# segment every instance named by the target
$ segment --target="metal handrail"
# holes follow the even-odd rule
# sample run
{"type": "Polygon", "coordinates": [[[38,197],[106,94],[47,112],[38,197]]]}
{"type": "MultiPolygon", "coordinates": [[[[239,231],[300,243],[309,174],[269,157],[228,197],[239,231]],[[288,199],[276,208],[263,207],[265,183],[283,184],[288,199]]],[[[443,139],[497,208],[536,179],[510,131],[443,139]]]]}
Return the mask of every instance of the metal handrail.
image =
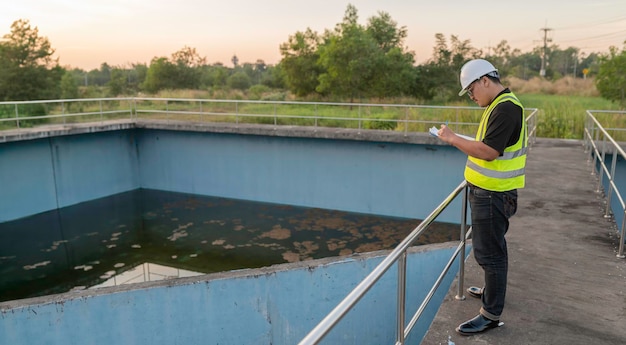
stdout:
{"type": "MultiPolygon", "coordinates": [[[[97,115],[99,121],[104,121],[106,115],[123,115],[131,120],[138,118],[140,114],[163,115],[169,120],[174,116],[179,115],[176,120],[186,120],[183,115],[191,115],[202,116],[202,120],[210,120],[210,117],[224,117],[239,124],[240,119],[253,117],[273,119],[273,125],[280,126],[279,120],[304,120],[311,121],[313,127],[321,127],[320,120],[342,121],[332,127],[340,127],[347,123],[357,122],[357,128],[362,131],[365,122],[383,122],[399,124],[404,124],[403,133],[408,134],[410,124],[420,124],[428,126],[441,123],[446,120],[451,128],[458,130],[463,126],[477,127],[478,122],[464,122],[460,115],[459,111],[482,111],[483,108],[472,106],[441,106],[397,104],[344,103],[330,102],[265,101],[257,100],[230,100],[208,99],[168,98],[130,97],[126,98],[98,98],[0,102],[0,107],[7,106],[14,106],[13,117],[0,118],[0,124],[15,121],[17,129],[21,128],[19,121],[62,118],[63,125],[67,125],[66,120],[70,119],[97,115]],[[52,105],[60,108],[57,113],[41,116],[20,112],[19,106],[29,104],[40,104],[44,106],[52,105]],[[357,117],[351,117],[341,116],[341,112],[334,116],[320,115],[318,110],[322,107],[333,107],[358,108],[357,117]],[[415,111],[432,110],[441,110],[456,113],[454,114],[444,114],[432,119],[412,119],[408,117],[411,110],[415,111]],[[310,106],[312,115],[278,114],[278,106],[310,106]],[[369,116],[370,109],[383,108],[395,109],[398,118],[378,118],[374,116],[369,116]],[[273,106],[273,113],[257,114],[246,112],[241,105],[266,105],[273,106]],[[207,104],[229,104],[234,105],[234,111],[212,111],[203,107],[207,104]],[[66,112],[66,108],[71,109],[70,105],[78,103],[75,108],[88,103],[99,103],[91,106],[93,111],[81,111],[73,113],[66,112]],[[153,103],[163,103],[163,108],[154,108],[153,103]],[[188,104],[198,104],[200,109],[194,109],[188,104]],[[108,106],[107,110],[103,109],[104,103],[108,106]]],[[[531,112],[527,119],[536,118],[537,108],[525,108],[531,112]]],[[[528,138],[533,141],[536,131],[531,131],[528,138]]]]}
{"type": "MultiPolygon", "coordinates": [[[[312,330],[299,342],[300,345],[317,344],[332,328],[365,294],[382,276],[394,263],[398,262],[398,285],[399,291],[398,296],[397,333],[396,344],[403,344],[406,338],[414,326],[457,257],[462,254],[461,262],[464,261],[465,254],[466,234],[467,192],[467,182],[464,181],[436,208],[360,283],[312,330]],[[417,239],[451,203],[463,191],[463,211],[460,241],[454,253],[422,304],[405,329],[404,325],[405,313],[405,299],[404,288],[406,281],[406,252],[417,239]]],[[[459,291],[463,291],[461,280],[459,286],[459,291]]]]}
{"type": "MultiPolygon", "coordinates": [[[[398,301],[396,321],[396,345],[403,345],[405,341],[457,258],[461,255],[459,263],[459,273],[456,300],[464,300],[464,265],[466,241],[472,231],[472,227],[467,228],[468,188],[467,182],[464,181],[417,227],[347,296],[312,330],[300,341],[298,345],[308,345],[317,344],[365,294],[394,263],[398,262],[398,301]],[[456,249],[425,298],[405,328],[406,255],[406,251],[437,217],[458,195],[463,190],[461,220],[461,235],[456,249]]],[[[528,133],[529,147],[535,143],[536,137],[536,129],[538,109],[530,109],[533,111],[526,118],[528,133]]]]}
{"type": "Polygon", "coordinates": [[[526,120],[528,131],[528,135],[529,147],[530,147],[535,144],[536,140],[537,124],[537,119],[539,110],[535,108],[527,108],[524,110],[532,112],[528,115],[525,120],[526,120]]]}
{"type": "Polygon", "coordinates": [[[602,192],[602,180],[605,173],[608,181],[606,197],[607,197],[604,217],[611,218],[611,199],[614,192],[622,208],[623,215],[620,234],[619,247],[617,257],[622,259],[626,257],[624,254],[624,245],[626,229],[626,205],[624,199],[615,182],[615,171],[618,154],[624,159],[626,159],[626,153],[599,122],[592,113],[625,113],[622,111],[614,111],[586,110],[587,118],[585,124],[584,135],[585,151],[588,151],[590,155],[588,160],[589,162],[593,159],[591,175],[598,176],[597,192],[602,192]],[[607,151],[612,152],[612,162],[610,170],[606,165],[605,160],[607,151]],[[601,150],[598,146],[600,139],[602,144],[601,150]],[[600,169],[596,170],[597,163],[600,163],[600,169]],[[611,147],[606,146],[610,143],[611,147]]]}

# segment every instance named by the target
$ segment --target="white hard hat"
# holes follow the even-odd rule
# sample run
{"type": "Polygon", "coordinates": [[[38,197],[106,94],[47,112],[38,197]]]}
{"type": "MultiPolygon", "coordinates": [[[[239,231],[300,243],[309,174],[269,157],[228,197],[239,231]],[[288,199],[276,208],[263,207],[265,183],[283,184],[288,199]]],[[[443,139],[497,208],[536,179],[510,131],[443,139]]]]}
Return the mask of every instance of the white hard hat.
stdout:
{"type": "Polygon", "coordinates": [[[463,65],[461,69],[460,76],[460,83],[462,88],[458,95],[461,96],[465,94],[469,85],[481,77],[489,74],[495,77],[499,78],[497,70],[491,63],[483,59],[475,59],[469,61],[463,65]]]}

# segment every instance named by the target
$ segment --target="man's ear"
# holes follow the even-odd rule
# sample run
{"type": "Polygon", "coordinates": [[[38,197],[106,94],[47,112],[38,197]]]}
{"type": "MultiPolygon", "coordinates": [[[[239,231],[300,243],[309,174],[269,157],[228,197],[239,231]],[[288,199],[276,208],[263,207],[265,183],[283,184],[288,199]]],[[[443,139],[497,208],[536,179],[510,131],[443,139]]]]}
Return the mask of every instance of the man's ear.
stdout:
{"type": "Polygon", "coordinates": [[[481,83],[482,82],[484,87],[488,87],[490,85],[491,81],[492,80],[485,76],[484,75],[481,79],[481,83]]]}

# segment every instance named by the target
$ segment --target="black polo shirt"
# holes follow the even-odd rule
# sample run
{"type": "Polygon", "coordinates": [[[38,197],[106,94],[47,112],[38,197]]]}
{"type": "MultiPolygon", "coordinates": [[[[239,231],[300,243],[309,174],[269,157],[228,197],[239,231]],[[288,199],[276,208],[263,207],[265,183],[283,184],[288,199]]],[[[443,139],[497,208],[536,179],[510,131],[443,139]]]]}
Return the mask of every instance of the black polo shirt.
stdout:
{"type": "MultiPolygon", "coordinates": [[[[492,111],[488,121],[485,136],[482,142],[499,152],[501,157],[506,147],[514,145],[519,139],[523,121],[523,109],[509,100],[498,104],[492,111]]],[[[512,93],[507,87],[496,98],[505,93],[512,93]]]]}

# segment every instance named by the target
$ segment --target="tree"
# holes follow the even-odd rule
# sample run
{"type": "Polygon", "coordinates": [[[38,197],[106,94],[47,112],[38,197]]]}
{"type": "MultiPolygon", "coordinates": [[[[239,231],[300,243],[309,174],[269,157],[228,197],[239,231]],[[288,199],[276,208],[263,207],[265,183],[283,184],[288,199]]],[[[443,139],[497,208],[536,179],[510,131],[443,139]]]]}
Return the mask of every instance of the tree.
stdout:
{"type": "Polygon", "coordinates": [[[28,20],[21,19],[11,24],[11,33],[4,35],[0,45],[0,100],[29,100],[59,97],[60,88],[59,87],[62,74],[58,67],[58,60],[51,57],[54,53],[48,38],[39,36],[38,28],[32,28],[28,20]]]}
{"type": "Polygon", "coordinates": [[[414,53],[405,50],[404,41],[407,36],[407,30],[405,26],[399,27],[387,12],[378,12],[377,16],[370,17],[367,22],[366,29],[367,34],[374,39],[381,53],[376,55],[381,59],[374,64],[374,73],[369,92],[372,95],[378,97],[388,97],[412,94],[412,85],[415,80],[414,57],[414,53]]]}
{"type": "Polygon", "coordinates": [[[349,97],[352,103],[356,97],[386,96],[390,93],[380,94],[389,78],[394,79],[385,70],[392,60],[387,59],[386,52],[391,52],[402,39],[402,34],[397,34],[397,29],[394,22],[385,13],[379,14],[380,18],[371,18],[369,23],[375,23],[376,27],[364,27],[358,24],[358,18],[357,9],[352,5],[348,5],[342,22],[338,24],[333,32],[327,32],[324,43],[319,50],[320,54],[319,63],[326,71],[319,76],[317,92],[349,97]],[[382,39],[391,39],[391,42],[383,42],[382,39]],[[391,28],[383,28],[384,25],[391,25],[391,28]]]}
{"type": "Polygon", "coordinates": [[[417,74],[422,78],[432,78],[428,81],[419,78],[418,82],[432,83],[434,89],[428,92],[422,94],[428,96],[437,97],[443,100],[458,99],[459,79],[458,75],[463,64],[469,60],[481,57],[482,52],[472,47],[469,40],[460,40],[456,35],[451,35],[450,40],[450,45],[449,47],[444,34],[439,33],[435,34],[436,44],[433,50],[433,58],[427,63],[427,67],[417,74]]]}
{"type": "Polygon", "coordinates": [[[107,85],[110,96],[116,96],[127,92],[128,84],[128,78],[127,76],[129,72],[124,70],[120,68],[113,68],[111,72],[111,77],[107,85]]]}
{"type": "Polygon", "coordinates": [[[626,72],[626,43],[624,48],[621,52],[614,46],[610,47],[609,53],[600,57],[599,71],[595,81],[598,89],[603,98],[616,102],[622,107],[626,107],[626,72]]]}
{"type": "Polygon", "coordinates": [[[352,5],[348,5],[342,22],[338,24],[333,32],[327,32],[326,43],[320,47],[320,53],[319,63],[326,71],[319,76],[319,84],[316,90],[323,94],[332,94],[338,96],[348,96],[353,103],[356,97],[367,96],[370,84],[373,79],[376,62],[381,61],[380,52],[376,41],[366,32],[365,28],[358,24],[358,18],[357,9],[352,5]]]}
{"type": "Polygon", "coordinates": [[[398,28],[397,24],[387,12],[378,12],[378,16],[374,16],[368,19],[367,29],[366,30],[371,37],[375,40],[384,53],[388,53],[392,48],[401,48],[404,40],[407,36],[407,30],[405,26],[398,28]]]}
{"type": "Polygon", "coordinates": [[[234,68],[237,68],[238,67],[239,59],[236,55],[233,55],[232,59],[231,57],[231,61],[233,64],[234,68]]]}
{"type": "Polygon", "coordinates": [[[146,79],[142,85],[142,89],[150,93],[155,93],[160,90],[165,89],[176,89],[177,71],[176,66],[169,61],[164,57],[157,58],[153,58],[146,74],[146,79]]]}
{"type": "Polygon", "coordinates": [[[70,71],[66,71],[61,79],[61,98],[66,99],[74,99],[79,97],[78,85],[74,76],[70,71]]]}
{"type": "Polygon", "coordinates": [[[235,89],[244,90],[248,89],[250,87],[251,83],[249,76],[244,72],[240,71],[233,74],[228,78],[227,82],[228,86],[235,89]]]}
{"type": "Polygon", "coordinates": [[[282,89],[286,89],[287,87],[285,83],[285,74],[282,68],[281,64],[273,66],[271,65],[267,66],[262,78],[262,84],[271,88],[282,89]]]}
{"type": "Polygon", "coordinates": [[[284,76],[284,80],[289,90],[298,96],[303,96],[314,92],[319,83],[318,79],[323,70],[318,64],[319,54],[317,50],[320,42],[318,34],[309,28],[304,32],[299,32],[289,37],[288,41],[280,45],[280,51],[283,58],[278,65],[284,76]]]}
{"type": "Polygon", "coordinates": [[[199,73],[200,68],[206,64],[206,58],[199,55],[196,51],[196,49],[185,46],[184,48],[172,54],[171,60],[172,64],[176,66],[177,74],[176,88],[182,88],[195,89],[199,87],[201,78],[199,73]]]}

